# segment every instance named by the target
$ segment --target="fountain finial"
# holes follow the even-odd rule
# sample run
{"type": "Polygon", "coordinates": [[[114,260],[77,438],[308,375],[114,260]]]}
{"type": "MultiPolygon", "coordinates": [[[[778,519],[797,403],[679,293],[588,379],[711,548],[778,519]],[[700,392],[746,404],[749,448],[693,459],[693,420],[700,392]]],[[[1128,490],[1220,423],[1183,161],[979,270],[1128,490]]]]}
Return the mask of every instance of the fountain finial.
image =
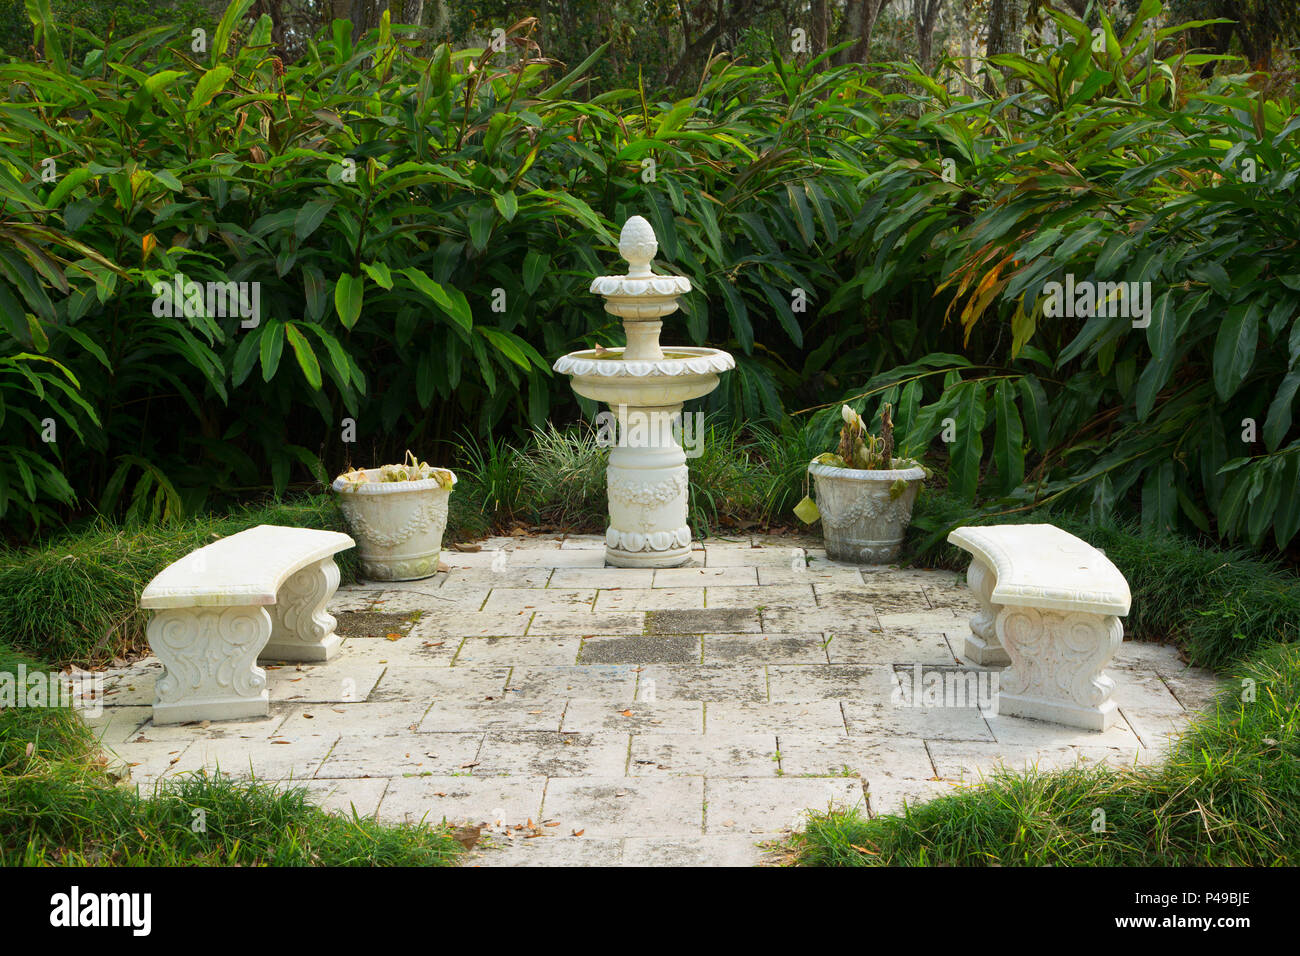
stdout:
{"type": "Polygon", "coordinates": [[[652,275],[650,264],[658,249],[657,239],[652,226],[645,218],[638,215],[629,218],[621,231],[619,243],[619,252],[629,265],[628,277],[646,277],[652,275]]]}

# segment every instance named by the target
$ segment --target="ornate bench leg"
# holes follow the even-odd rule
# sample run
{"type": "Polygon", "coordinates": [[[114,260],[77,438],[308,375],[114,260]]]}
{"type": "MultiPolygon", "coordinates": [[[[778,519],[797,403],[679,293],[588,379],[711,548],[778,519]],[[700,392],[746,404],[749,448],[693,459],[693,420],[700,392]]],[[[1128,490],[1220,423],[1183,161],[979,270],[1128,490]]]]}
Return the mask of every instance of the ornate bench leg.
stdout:
{"type": "Polygon", "coordinates": [[[268,696],[265,671],[255,665],[258,654],[271,634],[271,618],[263,607],[205,607],[158,610],[147,626],[148,643],[167,669],[156,683],[153,713],[156,724],[204,720],[239,719],[268,716],[268,696]]]}
{"type": "Polygon", "coordinates": [[[271,639],[260,656],[268,660],[321,662],[331,659],[338,651],[342,640],[335,631],[337,620],[324,609],[340,584],[340,572],[331,556],[300,570],[283,583],[277,595],[276,604],[270,608],[273,624],[271,639]]]}
{"type": "Polygon", "coordinates": [[[1000,642],[996,629],[997,616],[1002,607],[991,602],[991,595],[996,583],[996,575],[980,558],[974,558],[968,570],[968,584],[983,607],[970,620],[971,633],[966,636],[964,651],[964,656],[976,664],[983,666],[1002,666],[1010,663],[1010,658],[1000,642]]]}
{"type": "Polygon", "coordinates": [[[1011,666],[999,675],[998,713],[1044,720],[1101,732],[1118,720],[1118,707],[1110,697],[1115,683],[1102,672],[1122,640],[1122,624],[1116,616],[1004,606],[997,617],[996,632],[1011,659],[1011,666]]]}

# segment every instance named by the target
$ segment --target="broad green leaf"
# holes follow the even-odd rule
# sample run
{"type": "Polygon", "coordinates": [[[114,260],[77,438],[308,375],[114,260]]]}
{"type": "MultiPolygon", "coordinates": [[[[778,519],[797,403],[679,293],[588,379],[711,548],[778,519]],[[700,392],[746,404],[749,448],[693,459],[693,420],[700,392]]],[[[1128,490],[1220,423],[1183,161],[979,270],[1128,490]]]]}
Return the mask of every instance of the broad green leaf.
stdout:
{"type": "Polygon", "coordinates": [[[336,312],[345,328],[350,329],[355,325],[361,313],[364,293],[364,278],[346,273],[341,273],[336,282],[334,296],[336,312]]]}
{"type": "Polygon", "coordinates": [[[1259,335],[1260,308],[1256,302],[1238,304],[1230,308],[1220,328],[1215,344],[1213,360],[1213,379],[1216,392],[1222,401],[1227,401],[1243,384],[1253,364],[1259,335]]]}
{"type": "Polygon", "coordinates": [[[321,368],[310,344],[306,338],[293,323],[286,323],[285,328],[286,336],[294,352],[299,364],[308,383],[313,389],[319,389],[322,383],[321,368]]]}

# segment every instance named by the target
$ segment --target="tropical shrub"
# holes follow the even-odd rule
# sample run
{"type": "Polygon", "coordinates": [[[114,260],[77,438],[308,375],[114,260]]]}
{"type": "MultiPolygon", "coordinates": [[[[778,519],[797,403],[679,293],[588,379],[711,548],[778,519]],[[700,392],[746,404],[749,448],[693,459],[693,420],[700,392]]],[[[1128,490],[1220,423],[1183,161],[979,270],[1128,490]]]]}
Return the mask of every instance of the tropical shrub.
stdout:
{"type": "MultiPolygon", "coordinates": [[[[895,99],[894,109],[908,116],[882,128],[897,159],[862,182],[871,195],[860,224],[871,236],[859,254],[860,275],[839,294],[869,298],[929,280],[946,315],[962,328],[965,354],[933,353],[876,376],[850,394],[856,408],[895,402],[903,455],[943,438],[950,492],[969,501],[980,493],[1005,505],[1057,501],[1110,521],[1129,498],[1148,527],[1185,527],[1285,548],[1300,528],[1300,434],[1291,415],[1300,379],[1300,252],[1293,240],[1300,172],[1300,122],[1291,98],[1265,98],[1246,76],[1222,75],[1199,87],[1203,54],[1156,58],[1156,45],[1192,25],[1149,32],[1144,27],[1158,5],[1146,2],[1126,34],[1117,37],[1103,13],[1099,39],[1074,18],[1054,13],[1064,39],[1059,47],[996,61],[1024,85],[1021,95],[990,101],[957,95],[913,70],[908,77],[927,94],[895,99]]],[[[821,436],[836,423],[837,407],[827,407],[810,426],[821,436]]]]}

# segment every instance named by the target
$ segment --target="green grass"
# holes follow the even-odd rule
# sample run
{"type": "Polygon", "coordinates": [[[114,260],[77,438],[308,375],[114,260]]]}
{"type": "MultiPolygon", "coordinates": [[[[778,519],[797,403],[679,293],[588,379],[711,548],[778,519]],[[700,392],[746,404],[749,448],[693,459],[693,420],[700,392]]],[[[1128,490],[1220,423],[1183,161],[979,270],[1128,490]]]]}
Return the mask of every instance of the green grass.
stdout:
{"type": "Polygon", "coordinates": [[[948,530],[960,524],[1051,522],[1100,548],[1129,581],[1133,607],[1124,622],[1125,638],[1177,644],[1194,664],[1221,671],[1272,643],[1300,643],[1300,577],[1273,561],[1242,548],[1226,548],[1174,534],[1153,532],[1135,524],[1103,526],[1076,515],[1044,509],[1007,514],[981,514],[941,494],[927,493],[919,498],[904,546],[903,559],[926,566],[965,570],[970,555],[944,541],[948,530]]]}
{"type": "MultiPolygon", "coordinates": [[[[382,825],[368,819],[328,814],[310,803],[303,789],[277,789],[265,783],[240,784],[218,775],[187,775],[148,798],[137,795],[134,788],[114,787],[94,737],[76,713],[68,708],[0,708],[0,865],[275,865],[296,866],[451,865],[461,848],[442,825],[382,825]]],[[[47,669],[37,661],[0,645],[0,672],[15,672],[21,663],[31,671],[47,669]]]]}
{"type": "Polygon", "coordinates": [[[1239,674],[1255,681],[1255,701],[1243,701],[1240,684],[1223,693],[1209,712],[1196,720],[1162,766],[1120,771],[1097,767],[1054,772],[998,773],[985,782],[906,809],[902,814],[865,819],[859,811],[815,813],[805,832],[793,838],[798,862],[804,865],[978,866],[982,865],[1169,866],[1296,865],[1300,853],[1300,648],[1282,645],[1258,651],[1239,674]],[[1104,830],[1096,833],[1097,811],[1104,811],[1104,830]]]}

